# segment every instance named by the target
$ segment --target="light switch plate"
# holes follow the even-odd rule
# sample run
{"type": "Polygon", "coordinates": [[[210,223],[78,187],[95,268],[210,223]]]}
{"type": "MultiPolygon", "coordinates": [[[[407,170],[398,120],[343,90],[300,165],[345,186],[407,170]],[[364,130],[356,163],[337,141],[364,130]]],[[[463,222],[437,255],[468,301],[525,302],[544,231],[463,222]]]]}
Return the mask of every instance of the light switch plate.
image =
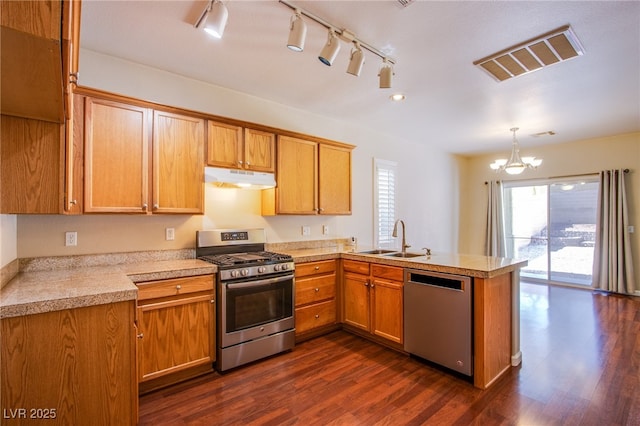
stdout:
{"type": "Polygon", "coordinates": [[[310,236],[311,234],[311,230],[309,226],[302,226],[302,235],[305,236],[310,236]]]}

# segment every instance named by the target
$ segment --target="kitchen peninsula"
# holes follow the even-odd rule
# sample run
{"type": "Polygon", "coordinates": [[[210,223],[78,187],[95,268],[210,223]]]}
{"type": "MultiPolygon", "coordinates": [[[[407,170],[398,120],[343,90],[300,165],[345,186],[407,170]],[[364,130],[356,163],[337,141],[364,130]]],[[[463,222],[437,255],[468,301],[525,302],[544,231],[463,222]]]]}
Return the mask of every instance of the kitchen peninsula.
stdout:
{"type": "MultiPolygon", "coordinates": [[[[193,259],[144,261],[108,266],[82,263],[79,256],[70,263],[67,258],[32,259],[22,262],[24,269],[0,290],[0,317],[2,321],[2,405],[6,409],[33,405],[54,410],[58,418],[88,415],[95,417],[125,416],[130,411],[137,412],[136,333],[134,324],[136,316],[136,300],[141,297],[135,282],[167,279],[215,273],[215,266],[193,259]],[[74,394],[73,386],[65,385],[64,365],[59,368],[50,363],[43,364],[42,358],[29,360],[29,376],[37,375],[26,381],[14,375],[29,354],[15,348],[29,348],[35,353],[50,353],[65,365],[55,346],[68,338],[77,342],[76,355],[71,354],[77,365],[68,372],[79,372],[93,378],[84,382],[94,387],[94,393],[115,383],[109,381],[107,369],[119,377],[118,397],[96,406],[98,398],[86,398],[92,394],[88,390],[84,395],[74,394]],[[60,394],[75,401],[71,406],[84,407],[76,413],[65,412],[59,401],[60,394]],[[46,387],[55,391],[48,397],[38,391],[43,380],[49,382],[46,387]],[[39,329],[46,329],[49,323],[48,329],[56,329],[60,338],[51,339],[39,329]],[[50,270],[56,261],[63,268],[50,270]],[[104,369],[96,368],[96,363],[105,363],[104,369]],[[32,321],[39,327],[31,327],[32,321]]],[[[267,249],[285,252],[295,257],[296,267],[315,262],[331,261],[337,266],[334,272],[338,295],[343,290],[344,262],[358,262],[401,269],[408,268],[466,275],[473,278],[474,296],[473,307],[474,369],[473,384],[479,388],[486,388],[512,366],[520,363],[518,316],[518,271],[527,261],[436,253],[428,257],[423,255],[408,259],[358,253],[353,247],[346,246],[299,248],[294,244],[269,244],[267,249]]],[[[337,305],[336,327],[342,324],[342,305],[337,305]]]]}

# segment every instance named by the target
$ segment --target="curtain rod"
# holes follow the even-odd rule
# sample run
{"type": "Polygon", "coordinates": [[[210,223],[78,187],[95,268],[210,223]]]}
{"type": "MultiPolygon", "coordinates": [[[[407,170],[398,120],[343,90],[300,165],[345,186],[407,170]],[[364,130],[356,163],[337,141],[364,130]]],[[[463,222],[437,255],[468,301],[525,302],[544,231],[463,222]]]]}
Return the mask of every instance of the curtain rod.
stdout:
{"type": "MultiPolygon", "coordinates": [[[[532,179],[518,179],[510,180],[507,182],[516,182],[528,180],[536,180],[555,179],[572,178],[588,176],[593,176],[598,175],[598,172],[593,172],[595,173],[590,173],[571,175],[556,176],[548,177],[544,177],[532,179]]],[[[631,170],[627,168],[622,170],[626,174],[630,172],[631,170]]],[[[486,185],[490,182],[486,181],[484,181],[485,185],[486,185]]],[[[503,181],[498,181],[499,184],[503,181]]]]}

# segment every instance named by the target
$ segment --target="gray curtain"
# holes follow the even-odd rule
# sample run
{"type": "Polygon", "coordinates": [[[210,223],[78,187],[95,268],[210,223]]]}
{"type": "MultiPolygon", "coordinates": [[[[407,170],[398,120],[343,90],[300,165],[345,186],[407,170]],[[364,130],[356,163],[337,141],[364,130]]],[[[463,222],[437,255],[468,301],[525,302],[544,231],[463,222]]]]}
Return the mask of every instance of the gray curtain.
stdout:
{"type": "Polygon", "coordinates": [[[502,189],[500,181],[492,181],[487,183],[488,191],[488,199],[485,255],[490,256],[505,257],[506,255],[504,224],[502,201],[502,189]]]}
{"type": "Polygon", "coordinates": [[[600,187],[599,191],[593,269],[593,288],[620,293],[631,294],[635,292],[635,282],[632,258],[630,236],[628,232],[629,223],[627,209],[627,201],[625,189],[625,170],[609,170],[600,172],[600,187]]]}

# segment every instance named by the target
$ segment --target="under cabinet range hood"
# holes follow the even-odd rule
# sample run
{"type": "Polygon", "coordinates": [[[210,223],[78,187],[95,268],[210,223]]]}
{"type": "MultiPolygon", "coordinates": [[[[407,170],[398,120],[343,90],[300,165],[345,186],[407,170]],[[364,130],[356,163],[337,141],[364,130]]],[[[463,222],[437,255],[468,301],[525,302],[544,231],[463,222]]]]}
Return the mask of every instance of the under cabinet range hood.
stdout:
{"type": "Polygon", "coordinates": [[[272,173],[259,172],[244,170],[229,169],[213,167],[205,167],[205,183],[212,183],[218,187],[231,188],[258,189],[264,189],[276,187],[275,175],[272,173]]]}

